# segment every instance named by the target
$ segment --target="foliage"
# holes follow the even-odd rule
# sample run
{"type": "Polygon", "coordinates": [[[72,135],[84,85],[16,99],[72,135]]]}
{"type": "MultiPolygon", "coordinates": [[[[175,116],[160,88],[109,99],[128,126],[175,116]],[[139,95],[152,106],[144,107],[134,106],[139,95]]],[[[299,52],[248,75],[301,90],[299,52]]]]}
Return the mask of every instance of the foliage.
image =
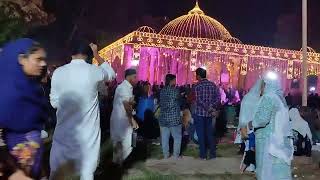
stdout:
{"type": "Polygon", "coordinates": [[[26,25],[23,20],[23,19],[15,17],[10,17],[5,14],[3,10],[3,9],[0,8],[0,46],[2,45],[8,41],[18,38],[24,35],[27,31],[26,25]]]}

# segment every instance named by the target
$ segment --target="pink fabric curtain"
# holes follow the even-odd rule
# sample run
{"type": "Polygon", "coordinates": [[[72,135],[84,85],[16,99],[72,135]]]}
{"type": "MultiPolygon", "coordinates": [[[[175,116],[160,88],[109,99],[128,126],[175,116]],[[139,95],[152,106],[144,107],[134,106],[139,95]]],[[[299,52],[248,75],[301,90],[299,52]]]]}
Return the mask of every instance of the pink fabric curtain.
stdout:
{"type": "MultiPolygon", "coordinates": [[[[183,50],[149,47],[140,47],[140,58],[138,66],[134,68],[138,69],[138,79],[141,80],[148,81],[153,84],[160,84],[164,82],[164,78],[167,73],[175,74],[177,77],[177,81],[178,85],[191,84],[195,82],[195,74],[191,69],[191,50],[183,50]]],[[[196,67],[206,67],[208,72],[208,79],[218,84],[220,83],[221,73],[233,69],[234,74],[230,78],[233,82],[233,86],[238,85],[240,70],[240,66],[242,62],[243,56],[232,54],[222,54],[211,52],[197,52],[196,57],[196,67]]],[[[250,89],[257,79],[266,72],[271,70],[277,72],[281,79],[284,92],[289,92],[291,80],[287,80],[287,61],[280,59],[274,59],[266,57],[252,56],[248,60],[248,67],[244,82],[244,89],[250,89]]],[[[113,56],[112,67],[116,70],[118,77],[117,76],[118,83],[124,79],[123,73],[125,69],[132,67],[132,60],[134,51],[132,45],[124,45],[124,54],[122,64],[119,56],[113,56]]],[[[293,67],[294,67],[293,76],[299,78],[301,74],[301,63],[297,62],[294,62],[293,67]]],[[[317,73],[320,69],[320,65],[312,65],[317,73]]],[[[317,90],[319,93],[320,87],[320,81],[318,78],[317,90]]]]}

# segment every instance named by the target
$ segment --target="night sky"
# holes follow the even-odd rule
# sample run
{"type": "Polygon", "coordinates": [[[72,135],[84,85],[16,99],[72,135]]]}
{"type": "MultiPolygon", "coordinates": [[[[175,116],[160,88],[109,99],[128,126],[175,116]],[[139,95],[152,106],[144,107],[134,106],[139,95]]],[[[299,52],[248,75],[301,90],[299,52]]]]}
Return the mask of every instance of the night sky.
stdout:
{"type": "MultiPolygon", "coordinates": [[[[74,38],[78,38],[95,39],[101,45],[106,45],[116,39],[134,30],[143,25],[150,25],[158,31],[170,20],[185,14],[195,6],[195,0],[44,0],[46,10],[54,14],[57,18],[56,22],[48,27],[44,31],[47,37],[51,37],[53,41],[64,42],[65,44],[73,29],[75,29],[74,38]],[[76,24],[78,28],[74,28],[76,24]],[[168,17],[166,22],[165,17],[168,17]]],[[[226,27],[229,32],[235,37],[239,38],[243,43],[293,49],[300,49],[301,40],[301,0],[199,0],[200,8],[209,16],[213,17],[226,27]]],[[[309,45],[320,52],[320,0],[309,0],[309,45]]]]}

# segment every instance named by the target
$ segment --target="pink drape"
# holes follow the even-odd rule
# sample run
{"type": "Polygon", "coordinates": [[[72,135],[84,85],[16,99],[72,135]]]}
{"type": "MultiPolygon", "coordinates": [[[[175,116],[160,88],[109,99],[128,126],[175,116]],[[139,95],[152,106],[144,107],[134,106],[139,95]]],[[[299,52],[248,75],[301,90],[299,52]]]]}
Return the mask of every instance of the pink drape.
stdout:
{"type": "MultiPolygon", "coordinates": [[[[208,79],[218,84],[221,83],[221,73],[224,72],[229,73],[228,70],[233,69],[234,74],[229,78],[233,81],[232,85],[240,86],[246,89],[250,89],[257,79],[266,72],[271,70],[277,72],[281,79],[284,91],[289,92],[291,80],[287,78],[288,61],[281,59],[275,59],[266,57],[254,56],[249,56],[248,63],[247,73],[244,78],[244,84],[240,85],[238,81],[240,72],[240,66],[242,62],[243,56],[232,54],[224,54],[212,52],[196,52],[196,67],[206,67],[208,72],[208,79]]],[[[195,82],[195,74],[191,69],[191,50],[184,50],[149,47],[141,47],[139,51],[140,53],[140,58],[139,63],[136,68],[138,72],[138,80],[148,81],[153,84],[159,84],[164,81],[164,76],[169,73],[177,75],[177,84],[182,85],[187,84],[191,84],[195,82]]],[[[116,80],[120,81],[124,79],[124,75],[123,74],[124,70],[133,66],[132,60],[134,51],[132,45],[125,45],[124,48],[123,60],[121,62],[121,55],[113,56],[112,66],[116,71],[118,76],[116,80]]],[[[293,76],[299,78],[301,74],[301,63],[297,62],[294,62],[293,67],[294,67],[293,76]]],[[[320,68],[320,65],[313,65],[317,72],[320,68]]],[[[320,88],[320,79],[318,79],[317,88],[318,92],[320,88]]]]}

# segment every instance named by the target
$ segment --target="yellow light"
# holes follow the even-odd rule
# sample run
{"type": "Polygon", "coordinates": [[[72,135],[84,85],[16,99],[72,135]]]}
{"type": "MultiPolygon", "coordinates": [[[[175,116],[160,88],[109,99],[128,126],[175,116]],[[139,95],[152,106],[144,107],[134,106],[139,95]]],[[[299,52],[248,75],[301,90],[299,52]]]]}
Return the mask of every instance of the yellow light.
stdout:
{"type": "Polygon", "coordinates": [[[200,8],[198,2],[196,2],[196,4],[194,8],[186,15],[181,16],[175,19],[170,22],[161,30],[159,34],[168,35],[179,37],[193,37],[202,39],[205,38],[210,38],[218,40],[226,40],[232,38],[230,34],[223,25],[214,19],[210,17],[205,15],[205,14],[200,8]]]}
{"type": "MultiPolygon", "coordinates": [[[[299,75],[301,70],[295,71],[293,69],[293,62],[301,62],[301,52],[297,51],[250,45],[240,44],[236,41],[230,40],[233,38],[227,30],[218,22],[212,18],[205,15],[203,11],[202,11],[197,4],[194,9],[189,12],[189,14],[180,17],[168,23],[162,31],[157,34],[152,28],[145,26],[129,34],[100,50],[99,53],[102,57],[112,62],[114,57],[117,55],[121,56],[124,52],[125,45],[133,46],[136,49],[143,47],[164,48],[180,50],[187,50],[193,52],[211,53],[241,56],[262,57],[279,61],[288,61],[287,70],[287,78],[292,78],[295,74],[299,75]],[[196,38],[202,36],[201,32],[205,31],[199,23],[210,27],[206,32],[212,37],[216,36],[215,32],[217,29],[221,31],[224,37],[228,37],[228,39],[200,38],[196,38]],[[196,36],[191,35],[189,29],[197,28],[200,26],[201,31],[197,32],[195,30],[196,36]],[[213,23],[216,29],[211,29],[213,23]],[[186,37],[182,37],[181,35],[186,35],[186,37]]],[[[315,52],[312,48],[308,48],[308,60],[310,64],[320,66],[320,54],[315,52]]],[[[245,74],[249,70],[254,70],[255,68],[248,67],[248,59],[247,62],[243,61],[240,67],[241,74],[245,74]]],[[[280,67],[278,64],[277,68],[282,70],[286,67],[280,67]]],[[[271,64],[266,64],[266,67],[271,67],[271,64]]],[[[316,69],[315,71],[316,75],[320,69],[316,69]]]]}

